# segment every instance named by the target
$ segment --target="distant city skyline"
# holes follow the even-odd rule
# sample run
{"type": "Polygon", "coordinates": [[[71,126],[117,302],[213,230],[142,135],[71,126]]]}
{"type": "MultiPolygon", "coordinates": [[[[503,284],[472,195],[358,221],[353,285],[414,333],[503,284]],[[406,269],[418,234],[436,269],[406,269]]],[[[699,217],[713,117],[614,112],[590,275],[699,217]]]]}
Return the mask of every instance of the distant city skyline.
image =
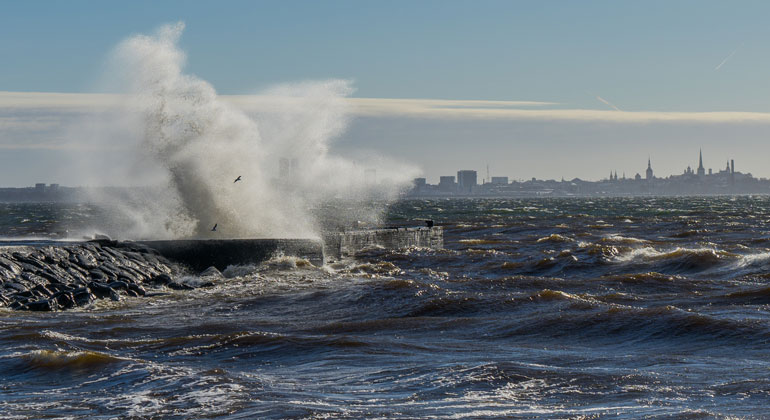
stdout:
{"type": "Polygon", "coordinates": [[[40,182],[58,182],[64,185],[145,183],[143,179],[126,177],[125,142],[94,131],[85,139],[82,130],[105,113],[102,93],[115,93],[108,67],[116,46],[131,35],[151,33],[165,23],[184,22],[187,27],[178,44],[187,56],[186,73],[210,82],[224,100],[253,114],[265,110],[251,101],[280,84],[302,94],[307,81],[348,84],[350,100],[347,129],[333,138],[332,153],[352,158],[385,156],[414,166],[429,180],[465,168],[516,179],[602,179],[611,169],[629,174],[644,171],[649,155],[658,173],[680,173],[682,163],[698,165],[692,151],[703,147],[705,167],[720,168],[724,159],[736,159],[743,171],[770,178],[770,135],[770,56],[764,51],[770,32],[764,18],[770,14],[770,3],[758,1],[541,2],[537,1],[427,1],[361,2],[341,1],[229,1],[226,7],[197,1],[136,2],[115,5],[88,1],[56,2],[6,2],[0,25],[0,182],[10,186],[25,186],[40,182]],[[102,176],[84,180],[78,168],[86,164],[102,176]]]}
{"type": "MultiPolygon", "coordinates": [[[[540,180],[567,180],[580,179],[586,181],[601,181],[614,178],[615,180],[624,179],[632,179],[638,176],[645,179],[656,178],[666,178],[685,174],[702,175],[709,175],[718,173],[725,170],[725,166],[718,166],[714,167],[703,164],[702,150],[699,150],[699,157],[695,166],[689,163],[685,164],[681,171],[677,172],[662,174],[655,170],[651,157],[648,157],[646,165],[643,170],[627,171],[616,169],[609,169],[606,176],[597,178],[582,178],[578,176],[563,176],[559,178],[552,177],[540,178],[535,176],[514,178],[504,173],[497,173],[492,171],[488,168],[478,169],[464,167],[458,171],[476,171],[478,175],[479,184],[494,182],[494,178],[504,178],[513,181],[527,181],[533,178],[540,180]]],[[[735,170],[735,160],[727,158],[723,163],[729,170],[735,170]]],[[[437,183],[441,178],[453,174],[447,173],[434,177],[437,183]]],[[[755,175],[750,171],[745,170],[740,172],[748,174],[755,175]]],[[[429,183],[434,179],[424,176],[429,183]]],[[[768,177],[755,177],[758,179],[765,179],[768,177]]]]}

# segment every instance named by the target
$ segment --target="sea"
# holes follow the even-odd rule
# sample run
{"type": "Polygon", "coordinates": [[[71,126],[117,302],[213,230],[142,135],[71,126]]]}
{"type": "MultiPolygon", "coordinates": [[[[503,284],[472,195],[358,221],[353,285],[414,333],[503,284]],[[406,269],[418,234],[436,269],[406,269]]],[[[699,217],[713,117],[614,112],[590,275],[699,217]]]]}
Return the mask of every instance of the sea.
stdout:
{"type": "MultiPolygon", "coordinates": [[[[356,258],[316,266],[305,260],[279,255],[260,265],[229,267],[215,287],[184,291],[168,290],[151,297],[102,300],[84,308],[46,313],[0,309],[0,419],[274,419],[360,418],[477,419],[711,419],[770,418],[770,196],[737,196],[733,197],[637,198],[427,199],[401,201],[388,205],[382,223],[391,226],[413,226],[428,218],[444,228],[444,249],[371,249],[356,258]]],[[[58,238],[72,225],[88,224],[99,211],[85,204],[0,204],[0,235],[6,238],[58,238]]]]}

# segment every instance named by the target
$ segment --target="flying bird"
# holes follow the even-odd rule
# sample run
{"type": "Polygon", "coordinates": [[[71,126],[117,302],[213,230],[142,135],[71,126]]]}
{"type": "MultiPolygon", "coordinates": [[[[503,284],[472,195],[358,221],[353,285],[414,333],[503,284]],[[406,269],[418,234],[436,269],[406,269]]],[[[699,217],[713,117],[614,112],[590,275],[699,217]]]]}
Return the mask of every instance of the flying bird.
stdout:
{"type": "Polygon", "coordinates": [[[212,232],[215,231],[216,231],[217,227],[218,224],[216,222],[215,224],[211,230],[212,232]]]}
{"type": "Polygon", "coordinates": [[[234,184],[235,183],[241,180],[241,176],[240,175],[234,180],[234,184]]]}

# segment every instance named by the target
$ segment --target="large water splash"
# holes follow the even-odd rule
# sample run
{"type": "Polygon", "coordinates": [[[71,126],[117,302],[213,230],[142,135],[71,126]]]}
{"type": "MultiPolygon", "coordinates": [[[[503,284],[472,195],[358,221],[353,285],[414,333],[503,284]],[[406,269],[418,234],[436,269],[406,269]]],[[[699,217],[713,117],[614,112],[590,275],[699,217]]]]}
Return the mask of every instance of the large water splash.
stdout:
{"type": "MultiPolygon", "coordinates": [[[[116,78],[130,100],[128,113],[134,115],[131,126],[140,125],[142,130],[132,129],[141,137],[136,154],[145,160],[143,167],[161,168],[153,194],[134,196],[120,202],[113,207],[132,220],[130,228],[113,234],[137,237],[285,237],[314,236],[320,228],[310,209],[327,200],[338,198],[361,202],[372,196],[363,174],[368,165],[357,164],[329,154],[330,141],[346,130],[349,112],[347,97],[353,91],[349,82],[337,80],[277,86],[252,99],[223,100],[208,82],[183,72],[186,57],[177,44],[185,25],[179,24],[162,26],[154,35],[135,35],[120,44],[115,53],[116,78]],[[210,231],[216,223],[218,232],[210,231]],[[233,182],[240,175],[242,182],[233,182]]],[[[390,162],[378,167],[392,182],[386,192],[391,196],[415,174],[414,168],[390,162]]]]}

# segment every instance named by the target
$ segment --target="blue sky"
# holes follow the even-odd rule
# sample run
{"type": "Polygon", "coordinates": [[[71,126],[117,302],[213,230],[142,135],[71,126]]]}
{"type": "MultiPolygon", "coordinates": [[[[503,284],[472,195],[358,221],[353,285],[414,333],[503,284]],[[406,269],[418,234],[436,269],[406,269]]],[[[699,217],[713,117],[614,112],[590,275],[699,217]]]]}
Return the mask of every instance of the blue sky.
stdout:
{"type": "MultiPolygon", "coordinates": [[[[253,94],[277,83],[335,78],[353,80],[358,98],[408,98],[552,102],[548,108],[633,112],[770,112],[770,58],[766,46],[770,40],[770,2],[758,1],[346,1],[282,1],[183,1],[4,1],[0,18],[0,91],[88,93],[100,90],[99,80],[104,77],[106,56],[122,40],[136,33],[150,33],[163,23],[184,21],[187,28],[179,44],[188,56],[186,71],[211,83],[221,95],[253,94]]],[[[691,151],[704,146],[704,156],[713,156],[715,169],[728,157],[745,162],[757,176],[770,176],[757,157],[770,151],[761,139],[767,136],[767,124],[726,123],[713,130],[699,123],[631,125],[614,121],[565,123],[563,130],[518,119],[488,124],[476,119],[452,121],[450,133],[439,119],[360,118],[340,140],[345,150],[358,147],[378,149],[386,138],[390,154],[419,163],[430,180],[464,165],[480,170],[491,159],[500,174],[514,178],[575,176],[598,179],[611,169],[628,172],[644,170],[633,166],[640,155],[654,155],[662,173],[678,173],[689,163],[691,151]],[[490,147],[514,155],[525,149],[532,156],[552,156],[548,161],[524,162],[490,155],[490,147]],[[444,151],[423,160],[406,150],[417,141],[421,150],[444,151]],[[453,155],[443,142],[461,146],[470,136],[478,149],[458,147],[453,155]]],[[[20,152],[18,145],[4,159],[28,161],[35,151],[23,150],[23,158],[7,157],[20,152]]],[[[13,183],[28,183],[26,177],[16,174],[13,183]]]]}
{"type": "Polygon", "coordinates": [[[308,79],[342,78],[356,80],[356,96],[373,97],[520,100],[525,99],[561,102],[586,107],[601,107],[594,97],[600,95],[625,110],[770,110],[765,74],[770,73],[770,60],[765,51],[770,29],[766,23],[770,2],[681,1],[618,2],[614,1],[230,1],[219,2],[157,1],[114,2],[110,1],[4,1],[0,22],[0,55],[9,58],[0,69],[1,90],[75,92],[92,90],[106,52],[129,34],[149,32],[164,23],[183,20],[188,29],[180,44],[189,55],[188,70],[213,84],[222,93],[243,93],[278,82],[308,79]],[[736,48],[736,53],[718,72],[713,69],[736,48]]]}

